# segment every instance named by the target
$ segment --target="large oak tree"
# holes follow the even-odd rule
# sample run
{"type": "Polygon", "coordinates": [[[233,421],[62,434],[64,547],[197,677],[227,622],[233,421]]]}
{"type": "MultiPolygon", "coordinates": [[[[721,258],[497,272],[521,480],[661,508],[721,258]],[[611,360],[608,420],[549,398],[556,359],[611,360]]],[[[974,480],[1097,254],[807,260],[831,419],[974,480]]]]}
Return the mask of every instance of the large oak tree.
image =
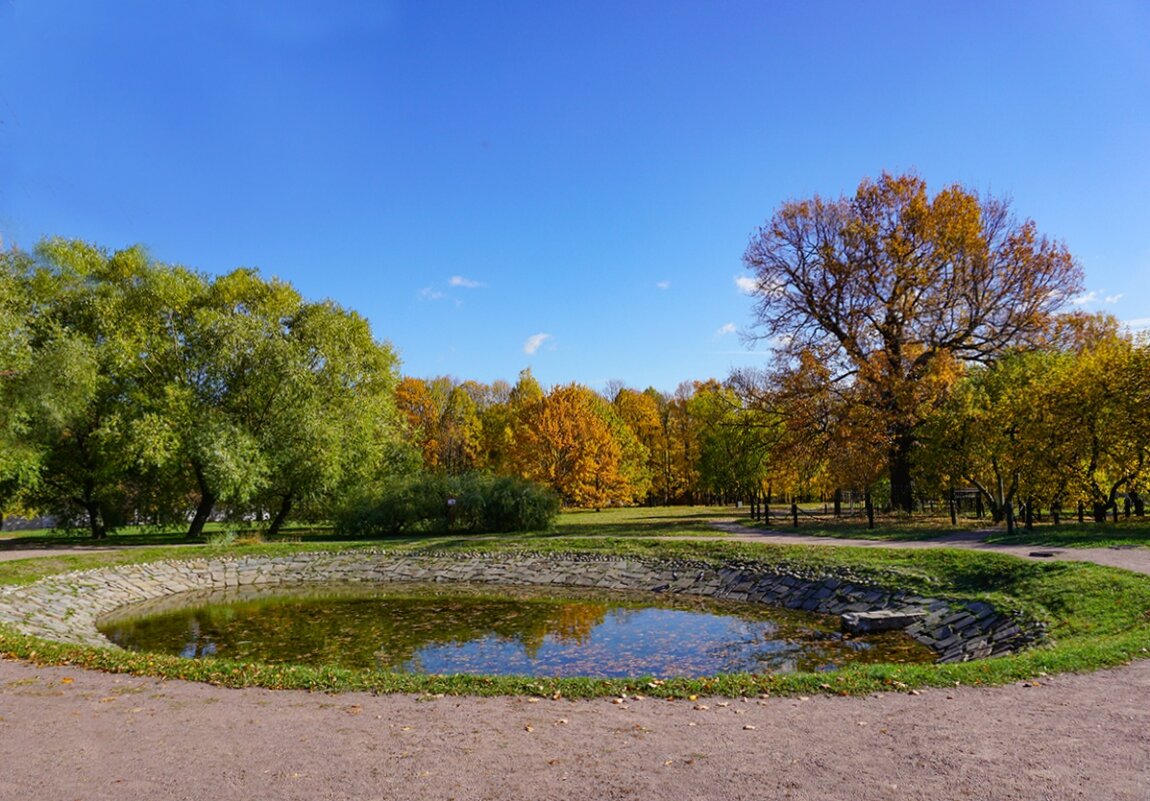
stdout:
{"type": "Polygon", "coordinates": [[[878,180],[864,180],[852,197],[788,201],[753,235],[743,259],[755,278],[756,337],[771,341],[786,369],[793,369],[804,352],[826,367],[830,388],[871,413],[874,427],[882,432],[894,507],[909,510],[912,504],[911,457],[922,421],[939,402],[966,362],[988,362],[1008,348],[1025,345],[1041,336],[1053,315],[1081,288],[1081,270],[1065,246],[1040,235],[1033,221],[1015,219],[1006,201],[983,197],[960,186],[949,186],[931,197],[919,176],[883,174],[878,180]]]}

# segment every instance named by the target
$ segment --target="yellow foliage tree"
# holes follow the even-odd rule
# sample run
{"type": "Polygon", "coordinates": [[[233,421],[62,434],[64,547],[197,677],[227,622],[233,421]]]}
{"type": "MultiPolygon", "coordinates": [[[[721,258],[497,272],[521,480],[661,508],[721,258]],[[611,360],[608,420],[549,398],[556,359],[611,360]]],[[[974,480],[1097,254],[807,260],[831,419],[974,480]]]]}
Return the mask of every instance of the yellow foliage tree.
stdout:
{"type": "Polygon", "coordinates": [[[614,503],[631,503],[636,491],[626,474],[623,447],[602,411],[605,401],[588,388],[574,384],[554,388],[550,393],[524,404],[519,410],[515,420],[511,451],[513,469],[522,477],[551,486],[568,505],[597,508],[614,503]]]}

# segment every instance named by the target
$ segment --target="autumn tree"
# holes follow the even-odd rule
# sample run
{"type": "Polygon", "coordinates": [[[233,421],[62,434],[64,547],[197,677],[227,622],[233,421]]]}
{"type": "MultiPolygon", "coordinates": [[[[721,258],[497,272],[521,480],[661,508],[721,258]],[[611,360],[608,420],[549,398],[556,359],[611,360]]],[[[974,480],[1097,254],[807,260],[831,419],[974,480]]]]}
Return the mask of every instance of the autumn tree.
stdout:
{"type": "Polygon", "coordinates": [[[408,435],[421,454],[425,468],[434,470],[438,465],[440,448],[439,433],[439,421],[442,411],[440,402],[433,393],[429,382],[419,378],[405,376],[398,383],[395,392],[397,406],[405,421],[408,435]]]}
{"type": "Polygon", "coordinates": [[[752,237],[743,259],[755,278],[756,338],[770,341],[784,365],[799,370],[798,357],[805,352],[828,368],[827,383],[851,389],[851,402],[866,408],[882,438],[894,507],[909,511],[912,505],[912,455],[923,419],[940,403],[965,363],[989,361],[1009,348],[1024,345],[1041,337],[1052,316],[1080,288],[1081,270],[1065,247],[1040,235],[1033,221],[1013,218],[1008,203],[953,185],[929,197],[925,182],[915,175],[882,175],[877,181],[863,180],[853,196],[827,200],[819,197],[784,203],[752,237]]]}
{"type": "Polygon", "coordinates": [[[660,395],[653,389],[642,392],[626,387],[619,387],[613,392],[608,390],[615,413],[645,450],[646,456],[645,470],[650,495],[668,503],[667,482],[660,480],[663,470],[663,464],[667,457],[668,444],[660,410],[660,395]]]}
{"type": "Polygon", "coordinates": [[[590,389],[576,384],[553,388],[549,393],[535,397],[533,392],[520,401],[515,423],[511,464],[516,472],[524,478],[552,487],[569,505],[597,508],[608,504],[633,502],[637,493],[644,490],[633,485],[634,465],[628,465],[626,450],[609,418],[610,405],[590,389]]]}
{"type": "Polygon", "coordinates": [[[429,380],[404,377],[395,391],[397,403],[407,421],[410,435],[422,453],[425,469],[457,476],[482,467],[483,445],[482,423],[476,398],[483,395],[472,381],[467,387],[450,377],[441,377],[429,380]]]}
{"type": "Polygon", "coordinates": [[[473,381],[465,381],[460,388],[468,393],[475,405],[479,423],[479,438],[476,462],[478,468],[498,474],[505,474],[509,472],[507,465],[512,433],[512,412],[509,401],[512,388],[507,381],[497,380],[490,384],[473,381]]]}

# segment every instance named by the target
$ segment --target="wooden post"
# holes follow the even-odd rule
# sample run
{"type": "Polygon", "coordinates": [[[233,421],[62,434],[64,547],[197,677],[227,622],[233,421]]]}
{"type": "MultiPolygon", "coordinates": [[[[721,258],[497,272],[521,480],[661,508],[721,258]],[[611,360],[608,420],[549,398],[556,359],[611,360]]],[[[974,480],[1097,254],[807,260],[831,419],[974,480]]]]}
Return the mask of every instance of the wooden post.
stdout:
{"type": "Polygon", "coordinates": [[[1077,515],[1079,524],[1084,524],[1084,505],[1083,501],[1079,500],[1077,506],[1077,515]]]}
{"type": "Polygon", "coordinates": [[[770,526],[769,494],[764,500],[762,507],[762,517],[764,526],[770,526]]]}
{"type": "Polygon", "coordinates": [[[837,518],[841,517],[842,509],[842,489],[836,489],[833,496],[834,504],[834,516],[837,518]]]}
{"type": "Polygon", "coordinates": [[[865,493],[864,498],[864,502],[867,520],[868,520],[868,529],[874,529],[874,510],[872,497],[869,488],[865,493]]]}
{"type": "Polygon", "coordinates": [[[1061,501],[1056,501],[1052,504],[1051,511],[1054,525],[1058,526],[1060,523],[1061,505],[1061,501]]]}
{"type": "Polygon", "coordinates": [[[1025,528],[1028,530],[1033,530],[1034,520],[1033,503],[1033,499],[1027,499],[1025,506],[1025,528]]]}
{"type": "Polygon", "coordinates": [[[796,529],[799,525],[798,510],[797,502],[792,501],[791,508],[791,512],[793,521],[793,525],[796,529]]]}
{"type": "Polygon", "coordinates": [[[1014,534],[1015,528],[1015,522],[1013,509],[1013,505],[1010,501],[1005,504],[1005,517],[1007,528],[1007,534],[1010,535],[1014,534]]]}
{"type": "Polygon", "coordinates": [[[949,503],[949,508],[950,518],[952,526],[957,526],[957,506],[954,491],[952,490],[950,494],[949,503]]]}

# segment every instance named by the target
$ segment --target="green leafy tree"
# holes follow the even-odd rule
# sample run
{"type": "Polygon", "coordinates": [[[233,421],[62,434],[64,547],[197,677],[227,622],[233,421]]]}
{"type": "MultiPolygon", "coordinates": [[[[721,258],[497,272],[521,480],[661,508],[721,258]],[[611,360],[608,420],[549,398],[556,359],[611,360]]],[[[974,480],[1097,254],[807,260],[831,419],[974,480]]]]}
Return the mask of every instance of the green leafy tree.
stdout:
{"type": "Polygon", "coordinates": [[[702,486],[721,500],[747,500],[757,497],[767,476],[771,450],[779,430],[762,411],[747,406],[733,388],[713,380],[696,384],[695,391],[689,403],[690,413],[699,426],[699,454],[698,467],[702,486]]]}
{"type": "Polygon", "coordinates": [[[940,476],[940,483],[954,486],[955,482],[974,486],[986,502],[995,522],[1005,520],[1010,528],[1014,526],[1013,508],[1018,501],[1052,503],[1060,500],[1067,486],[1068,441],[1062,437],[1062,424],[1052,403],[1054,387],[1073,371],[1073,358],[1065,352],[1036,350],[1012,353],[987,366],[976,367],[956,385],[947,400],[924,426],[923,446],[917,457],[926,471],[940,476]]]}
{"type": "Polygon", "coordinates": [[[1076,347],[1073,365],[1054,385],[1050,393],[1063,450],[1073,453],[1070,483],[1090,503],[1096,520],[1104,520],[1107,510],[1116,510],[1120,494],[1131,493],[1140,508],[1143,502],[1139,493],[1150,478],[1150,357],[1150,344],[1119,331],[1116,322],[1111,319],[1096,327],[1076,347]]]}
{"type": "Polygon", "coordinates": [[[94,538],[100,538],[132,514],[136,483],[132,456],[143,446],[134,439],[141,412],[140,398],[155,388],[148,382],[150,322],[157,312],[155,287],[175,270],[151,261],[140,247],[110,252],[87,243],[49,238],[36,248],[30,280],[35,304],[29,324],[37,360],[32,379],[47,372],[58,389],[37,393],[53,402],[40,404],[31,418],[29,436],[43,448],[39,479],[30,499],[34,504],[57,514],[65,522],[82,519],[94,538]]]}
{"type": "Polygon", "coordinates": [[[276,535],[294,509],[303,508],[321,513],[356,486],[365,486],[391,472],[402,449],[402,431],[395,401],[398,361],[389,345],[376,342],[365,319],[330,302],[303,304],[287,322],[283,361],[274,367],[277,381],[265,385],[268,412],[254,429],[267,467],[266,482],[258,497],[274,509],[268,536],[276,535]]]}

